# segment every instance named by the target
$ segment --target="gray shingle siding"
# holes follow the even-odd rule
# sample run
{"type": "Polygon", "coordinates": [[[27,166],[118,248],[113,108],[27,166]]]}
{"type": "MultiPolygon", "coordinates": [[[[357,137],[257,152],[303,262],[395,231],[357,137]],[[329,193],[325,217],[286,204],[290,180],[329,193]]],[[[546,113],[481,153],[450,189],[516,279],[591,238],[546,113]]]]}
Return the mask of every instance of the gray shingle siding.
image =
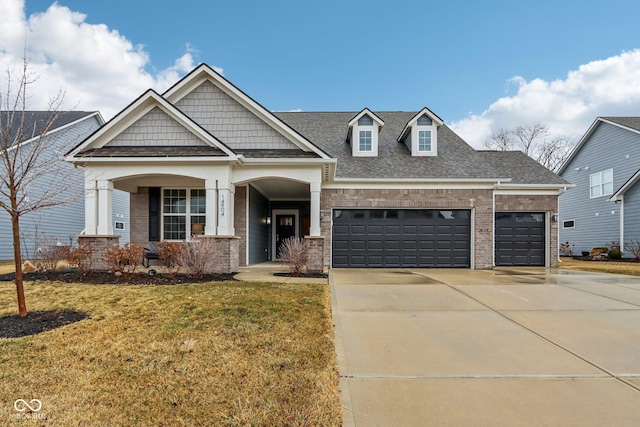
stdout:
{"type": "MultiPolygon", "coordinates": [[[[580,149],[565,167],[562,173],[563,178],[577,186],[561,196],[559,201],[560,241],[575,244],[576,252],[587,251],[612,241],[620,241],[620,207],[617,203],[606,201],[611,195],[590,199],[590,174],[613,168],[613,192],[620,188],[640,167],[640,135],[606,123],[600,123],[580,149]],[[575,219],[575,226],[572,230],[562,228],[563,221],[575,219]]],[[[625,214],[630,214],[630,206],[625,199],[625,214]]],[[[625,239],[629,236],[625,233],[625,239]]]]}
{"type": "MultiPolygon", "coordinates": [[[[640,186],[636,185],[626,192],[624,196],[624,230],[625,242],[629,242],[631,240],[638,242],[640,241],[640,186]]],[[[633,257],[632,253],[626,251],[625,256],[629,257],[633,257]]]]}
{"type": "Polygon", "coordinates": [[[267,261],[269,258],[269,226],[266,225],[265,220],[269,213],[269,201],[260,192],[249,184],[249,235],[251,239],[249,246],[249,264],[253,264],[267,261]]]}
{"type": "MultiPolygon", "coordinates": [[[[69,189],[64,196],[75,196],[75,201],[69,204],[42,210],[23,215],[20,220],[23,256],[33,258],[38,237],[51,236],[62,244],[68,245],[84,229],[84,195],[80,193],[84,187],[83,182],[84,173],[82,169],[74,169],[74,165],[63,163],[62,167],[75,172],[72,178],[74,183],[64,182],[69,189]]],[[[99,127],[100,123],[96,117],[90,117],[74,125],[50,134],[46,136],[47,156],[54,156],[56,152],[63,153],[71,147],[76,145],[99,127]]],[[[0,210],[0,260],[13,260],[12,232],[9,214],[5,210],[0,210]]],[[[125,219],[125,228],[121,242],[128,241],[128,231],[129,227],[128,214],[129,210],[128,193],[113,191],[114,218],[117,214],[122,214],[125,219]]],[[[30,197],[37,198],[50,184],[51,176],[43,176],[30,190],[30,197]]]]}
{"type": "Polygon", "coordinates": [[[232,149],[297,149],[298,147],[271,127],[210,82],[206,81],[175,104],[184,113],[227,145],[232,149]]]}

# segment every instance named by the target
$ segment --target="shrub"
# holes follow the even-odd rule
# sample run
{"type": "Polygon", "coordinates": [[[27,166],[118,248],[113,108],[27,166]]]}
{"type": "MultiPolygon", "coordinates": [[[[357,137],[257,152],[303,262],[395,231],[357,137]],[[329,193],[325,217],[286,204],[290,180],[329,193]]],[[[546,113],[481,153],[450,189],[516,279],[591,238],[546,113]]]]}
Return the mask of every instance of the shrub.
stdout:
{"type": "Polygon", "coordinates": [[[614,250],[619,250],[621,249],[619,241],[611,241],[602,246],[608,248],[609,250],[616,249],[614,250]]]}
{"type": "Polygon", "coordinates": [[[69,246],[61,245],[56,237],[43,235],[38,238],[37,243],[37,250],[36,250],[39,266],[46,271],[54,271],[60,262],[68,259],[70,250],[69,246]]]}
{"type": "Polygon", "coordinates": [[[200,237],[196,235],[192,235],[192,240],[183,244],[177,255],[177,266],[185,268],[193,278],[200,278],[207,274],[215,273],[216,266],[219,264],[221,255],[217,248],[213,239],[200,237]]]}
{"type": "Polygon", "coordinates": [[[114,274],[118,273],[127,275],[133,273],[136,267],[141,264],[143,257],[144,251],[142,246],[130,243],[126,243],[123,247],[117,246],[105,250],[102,257],[107,264],[111,272],[114,274]]]}
{"type": "Polygon", "coordinates": [[[181,251],[184,249],[184,243],[180,242],[162,241],[157,244],[157,251],[159,259],[163,262],[166,267],[177,270],[178,266],[179,268],[178,262],[181,251]]]}
{"type": "Polygon", "coordinates": [[[307,265],[309,254],[309,245],[308,241],[302,238],[293,237],[289,237],[282,242],[279,249],[280,259],[283,263],[287,265],[290,270],[292,275],[297,276],[301,274],[303,268],[307,265]]]}
{"type": "Polygon", "coordinates": [[[561,255],[568,256],[572,256],[573,254],[573,248],[574,250],[576,244],[572,245],[567,241],[565,242],[560,244],[559,249],[561,255]]]}
{"type": "Polygon", "coordinates": [[[611,259],[621,259],[622,257],[622,252],[618,249],[610,249],[608,253],[608,258],[611,259]]]}
{"type": "Polygon", "coordinates": [[[601,253],[607,253],[609,250],[609,248],[605,247],[596,247],[591,250],[591,255],[593,255],[601,253]]]}
{"type": "Polygon", "coordinates": [[[92,262],[93,261],[92,257],[94,250],[92,246],[82,243],[76,248],[71,249],[69,253],[69,260],[77,265],[80,273],[84,274],[91,270],[92,262]]]}
{"type": "Polygon", "coordinates": [[[640,261],[640,241],[636,240],[630,240],[627,242],[625,242],[624,246],[626,250],[627,250],[633,254],[636,261],[640,261]]]}

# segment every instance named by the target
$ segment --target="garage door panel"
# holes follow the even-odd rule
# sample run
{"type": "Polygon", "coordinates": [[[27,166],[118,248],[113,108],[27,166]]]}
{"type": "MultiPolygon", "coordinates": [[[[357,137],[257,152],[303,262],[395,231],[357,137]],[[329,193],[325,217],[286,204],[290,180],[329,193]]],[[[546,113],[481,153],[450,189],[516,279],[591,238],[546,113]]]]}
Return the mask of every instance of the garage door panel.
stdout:
{"type": "Polygon", "coordinates": [[[495,258],[497,266],[545,266],[545,226],[543,213],[507,213],[501,212],[495,214],[495,227],[496,231],[495,244],[495,258]]]}
{"type": "Polygon", "coordinates": [[[334,210],[333,239],[333,267],[470,267],[470,212],[466,210],[405,210],[397,209],[351,210],[334,210]]]}

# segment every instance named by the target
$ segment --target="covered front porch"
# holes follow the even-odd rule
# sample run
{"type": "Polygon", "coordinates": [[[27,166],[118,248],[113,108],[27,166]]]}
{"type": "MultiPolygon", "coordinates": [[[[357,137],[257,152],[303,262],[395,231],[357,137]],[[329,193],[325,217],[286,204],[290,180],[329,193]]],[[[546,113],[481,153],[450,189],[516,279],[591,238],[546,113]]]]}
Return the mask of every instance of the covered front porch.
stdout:
{"type": "MultiPolygon", "coordinates": [[[[130,193],[130,242],[147,247],[153,242],[170,241],[188,241],[196,236],[214,239],[221,255],[220,272],[236,272],[240,267],[279,259],[279,246],[286,238],[294,236],[309,239],[312,250],[309,270],[322,271],[324,264],[324,239],[321,235],[320,222],[320,198],[321,176],[319,168],[239,168],[212,166],[207,168],[182,166],[180,171],[148,166],[138,167],[135,173],[125,173],[117,168],[105,168],[98,172],[87,167],[86,179],[85,230],[82,238],[98,247],[114,244],[114,231],[111,219],[113,188],[130,193]]],[[[106,267],[97,259],[96,270],[106,267]]]]}

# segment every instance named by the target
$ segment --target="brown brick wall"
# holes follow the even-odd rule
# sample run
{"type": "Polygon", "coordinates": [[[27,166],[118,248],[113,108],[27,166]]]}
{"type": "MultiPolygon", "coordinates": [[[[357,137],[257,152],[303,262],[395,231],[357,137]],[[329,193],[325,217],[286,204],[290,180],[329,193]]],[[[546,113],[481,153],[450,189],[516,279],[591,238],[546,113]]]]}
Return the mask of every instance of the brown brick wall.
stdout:
{"type": "Polygon", "coordinates": [[[325,264],[324,257],[325,257],[324,252],[325,237],[316,237],[306,236],[305,238],[309,243],[309,255],[308,262],[306,267],[308,272],[323,272],[325,264]]]}
{"type": "Polygon", "coordinates": [[[130,193],[130,239],[131,243],[139,244],[145,246],[148,244],[149,240],[148,236],[149,222],[149,191],[148,187],[139,187],[137,193],[130,193]]]}
{"type": "Polygon", "coordinates": [[[93,248],[91,270],[96,271],[105,271],[109,269],[107,264],[102,257],[105,250],[119,245],[119,240],[120,236],[89,236],[79,235],[78,240],[79,244],[86,244],[93,248]]]}
{"type": "Polygon", "coordinates": [[[247,265],[246,255],[247,241],[247,186],[239,186],[235,188],[234,211],[234,221],[235,235],[240,238],[238,249],[239,251],[239,265],[243,266],[247,265]]]}
{"type": "Polygon", "coordinates": [[[215,249],[220,259],[216,272],[221,273],[234,273],[238,271],[239,267],[239,245],[240,239],[236,237],[232,237],[200,236],[203,238],[212,239],[215,243],[215,249]]]}
{"type": "MultiPolygon", "coordinates": [[[[548,212],[551,216],[558,213],[558,196],[545,195],[533,196],[496,195],[495,206],[496,212],[548,212]]],[[[549,267],[557,267],[558,263],[558,223],[551,220],[549,222],[549,239],[550,243],[549,258],[549,267]]]]}
{"type": "Polygon", "coordinates": [[[475,236],[471,237],[475,240],[474,255],[476,269],[485,269],[493,267],[493,228],[494,222],[492,190],[434,190],[394,189],[380,190],[358,189],[324,189],[321,195],[321,208],[324,216],[321,220],[321,227],[322,233],[326,238],[324,246],[324,262],[326,267],[330,266],[331,234],[331,208],[414,208],[437,209],[473,209],[475,213],[475,236]]]}

